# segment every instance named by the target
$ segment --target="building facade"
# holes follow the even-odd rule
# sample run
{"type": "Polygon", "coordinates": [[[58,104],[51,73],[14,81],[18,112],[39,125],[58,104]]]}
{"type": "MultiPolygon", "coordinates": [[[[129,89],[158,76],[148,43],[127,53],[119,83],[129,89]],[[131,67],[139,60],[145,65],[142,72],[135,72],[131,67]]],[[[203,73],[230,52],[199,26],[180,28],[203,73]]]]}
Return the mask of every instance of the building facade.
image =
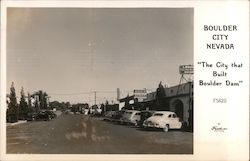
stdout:
{"type": "Polygon", "coordinates": [[[148,93],[146,98],[141,102],[136,101],[135,97],[133,96],[128,96],[122,99],[120,99],[120,102],[125,102],[125,107],[122,109],[133,109],[142,110],[171,111],[175,112],[182,122],[184,122],[191,130],[193,127],[193,82],[189,82],[170,87],[163,87],[160,82],[159,86],[155,92],[148,93]],[[133,104],[129,104],[129,102],[134,99],[134,103],[133,104]]]}

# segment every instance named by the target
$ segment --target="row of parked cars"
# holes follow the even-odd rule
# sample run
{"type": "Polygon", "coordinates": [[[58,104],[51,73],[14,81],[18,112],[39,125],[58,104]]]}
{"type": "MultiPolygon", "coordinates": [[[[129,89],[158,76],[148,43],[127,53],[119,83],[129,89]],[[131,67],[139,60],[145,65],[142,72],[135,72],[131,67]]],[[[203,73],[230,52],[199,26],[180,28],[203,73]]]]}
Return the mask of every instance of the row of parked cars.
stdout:
{"type": "Polygon", "coordinates": [[[43,110],[45,111],[40,111],[36,113],[29,113],[27,117],[27,121],[36,121],[34,120],[39,121],[48,121],[57,117],[57,116],[53,111],[49,110],[43,110]]]}
{"type": "Polygon", "coordinates": [[[166,111],[146,111],[128,110],[123,110],[119,111],[110,111],[106,112],[104,120],[109,121],[116,122],[122,124],[128,124],[144,128],[157,128],[162,129],[166,132],[170,129],[180,129],[183,127],[184,123],[182,123],[175,113],[176,112],[166,111]]]}

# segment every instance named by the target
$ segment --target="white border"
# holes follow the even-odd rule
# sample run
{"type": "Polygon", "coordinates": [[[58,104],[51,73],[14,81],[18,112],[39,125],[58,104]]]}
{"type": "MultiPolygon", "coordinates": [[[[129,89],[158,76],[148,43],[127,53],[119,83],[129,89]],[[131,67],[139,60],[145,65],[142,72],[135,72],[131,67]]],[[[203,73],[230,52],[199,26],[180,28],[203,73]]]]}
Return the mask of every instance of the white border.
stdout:
{"type": "Polygon", "coordinates": [[[6,6],[5,8],[3,4],[1,4],[1,13],[5,13],[3,14],[1,14],[1,83],[1,96],[0,100],[1,106],[0,113],[1,119],[0,117],[1,122],[0,123],[1,131],[0,135],[1,140],[0,151],[0,157],[7,152],[5,147],[6,143],[6,109],[1,107],[7,107],[6,104],[6,31],[6,24],[7,26],[6,19],[6,15],[5,17],[6,10],[6,6]]]}
{"type": "MultiPolygon", "coordinates": [[[[249,6],[249,1],[215,1],[211,2],[191,1],[2,1],[1,4],[1,71],[1,107],[6,107],[6,40],[6,7],[27,7],[48,8],[52,7],[65,8],[128,8],[194,8],[194,13],[195,15],[196,10],[195,8],[204,7],[207,5],[215,4],[219,6],[228,5],[233,7],[235,4],[245,5],[249,6]]],[[[1,159],[4,160],[61,160],[130,160],[149,160],[147,161],[156,160],[210,160],[214,159],[221,160],[220,156],[206,156],[204,152],[200,154],[199,148],[210,150],[212,147],[206,146],[210,144],[205,142],[203,143],[197,142],[196,138],[198,137],[196,133],[198,129],[196,129],[198,120],[196,116],[199,114],[197,109],[194,110],[194,142],[193,146],[194,154],[192,155],[132,155],[128,154],[124,155],[87,155],[83,154],[79,155],[71,155],[67,154],[59,155],[36,154],[28,155],[24,154],[20,155],[16,155],[6,154],[6,125],[5,121],[6,115],[6,109],[1,108],[1,159]]],[[[194,109],[197,103],[196,95],[195,93],[194,109]]],[[[196,53],[196,47],[194,47],[194,56],[196,53]]],[[[248,111],[246,118],[248,121],[248,111]]],[[[194,26],[194,30],[196,30],[195,25],[194,26]]],[[[198,40],[194,40],[195,43],[198,40]]],[[[229,157],[227,160],[231,160],[229,157]]],[[[246,141],[249,142],[248,138],[246,141]]],[[[195,67],[197,65],[194,63],[195,67]]],[[[225,144],[225,149],[227,146],[225,144]]]]}

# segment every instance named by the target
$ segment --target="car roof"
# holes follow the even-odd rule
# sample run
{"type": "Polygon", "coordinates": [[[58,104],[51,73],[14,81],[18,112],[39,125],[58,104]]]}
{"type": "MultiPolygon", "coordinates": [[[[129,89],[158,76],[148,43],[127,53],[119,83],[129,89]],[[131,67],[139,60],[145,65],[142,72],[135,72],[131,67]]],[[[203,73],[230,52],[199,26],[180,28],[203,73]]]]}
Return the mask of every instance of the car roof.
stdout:
{"type": "Polygon", "coordinates": [[[138,110],[124,110],[127,112],[141,112],[138,110]]]}
{"type": "Polygon", "coordinates": [[[169,111],[155,111],[154,115],[155,114],[159,113],[168,114],[175,114],[175,112],[169,111]]]}
{"type": "Polygon", "coordinates": [[[140,112],[152,112],[150,113],[154,112],[158,112],[154,110],[143,110],[140,112]]]}

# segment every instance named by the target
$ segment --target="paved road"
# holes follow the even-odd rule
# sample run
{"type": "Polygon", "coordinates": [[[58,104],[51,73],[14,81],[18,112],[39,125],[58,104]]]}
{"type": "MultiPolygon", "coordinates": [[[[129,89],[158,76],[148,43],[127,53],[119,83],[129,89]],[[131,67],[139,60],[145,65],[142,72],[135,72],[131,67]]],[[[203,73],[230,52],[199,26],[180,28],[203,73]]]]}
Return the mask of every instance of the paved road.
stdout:
{"type": "Polygon", "coordinates": [[[53,120],[49,121],[36,121],[7,127],[7,153],[20,153],[51,154],[193,154],[193,133],[178,131],[171,131],[167,132],[157,131],[147,131],[137,128],[129,126],[119,125],[110,122],[106,122],[99,118],[95,118],[82,115],[73,115],[71,114],[67,115],[63,114],[53,120]]]}

